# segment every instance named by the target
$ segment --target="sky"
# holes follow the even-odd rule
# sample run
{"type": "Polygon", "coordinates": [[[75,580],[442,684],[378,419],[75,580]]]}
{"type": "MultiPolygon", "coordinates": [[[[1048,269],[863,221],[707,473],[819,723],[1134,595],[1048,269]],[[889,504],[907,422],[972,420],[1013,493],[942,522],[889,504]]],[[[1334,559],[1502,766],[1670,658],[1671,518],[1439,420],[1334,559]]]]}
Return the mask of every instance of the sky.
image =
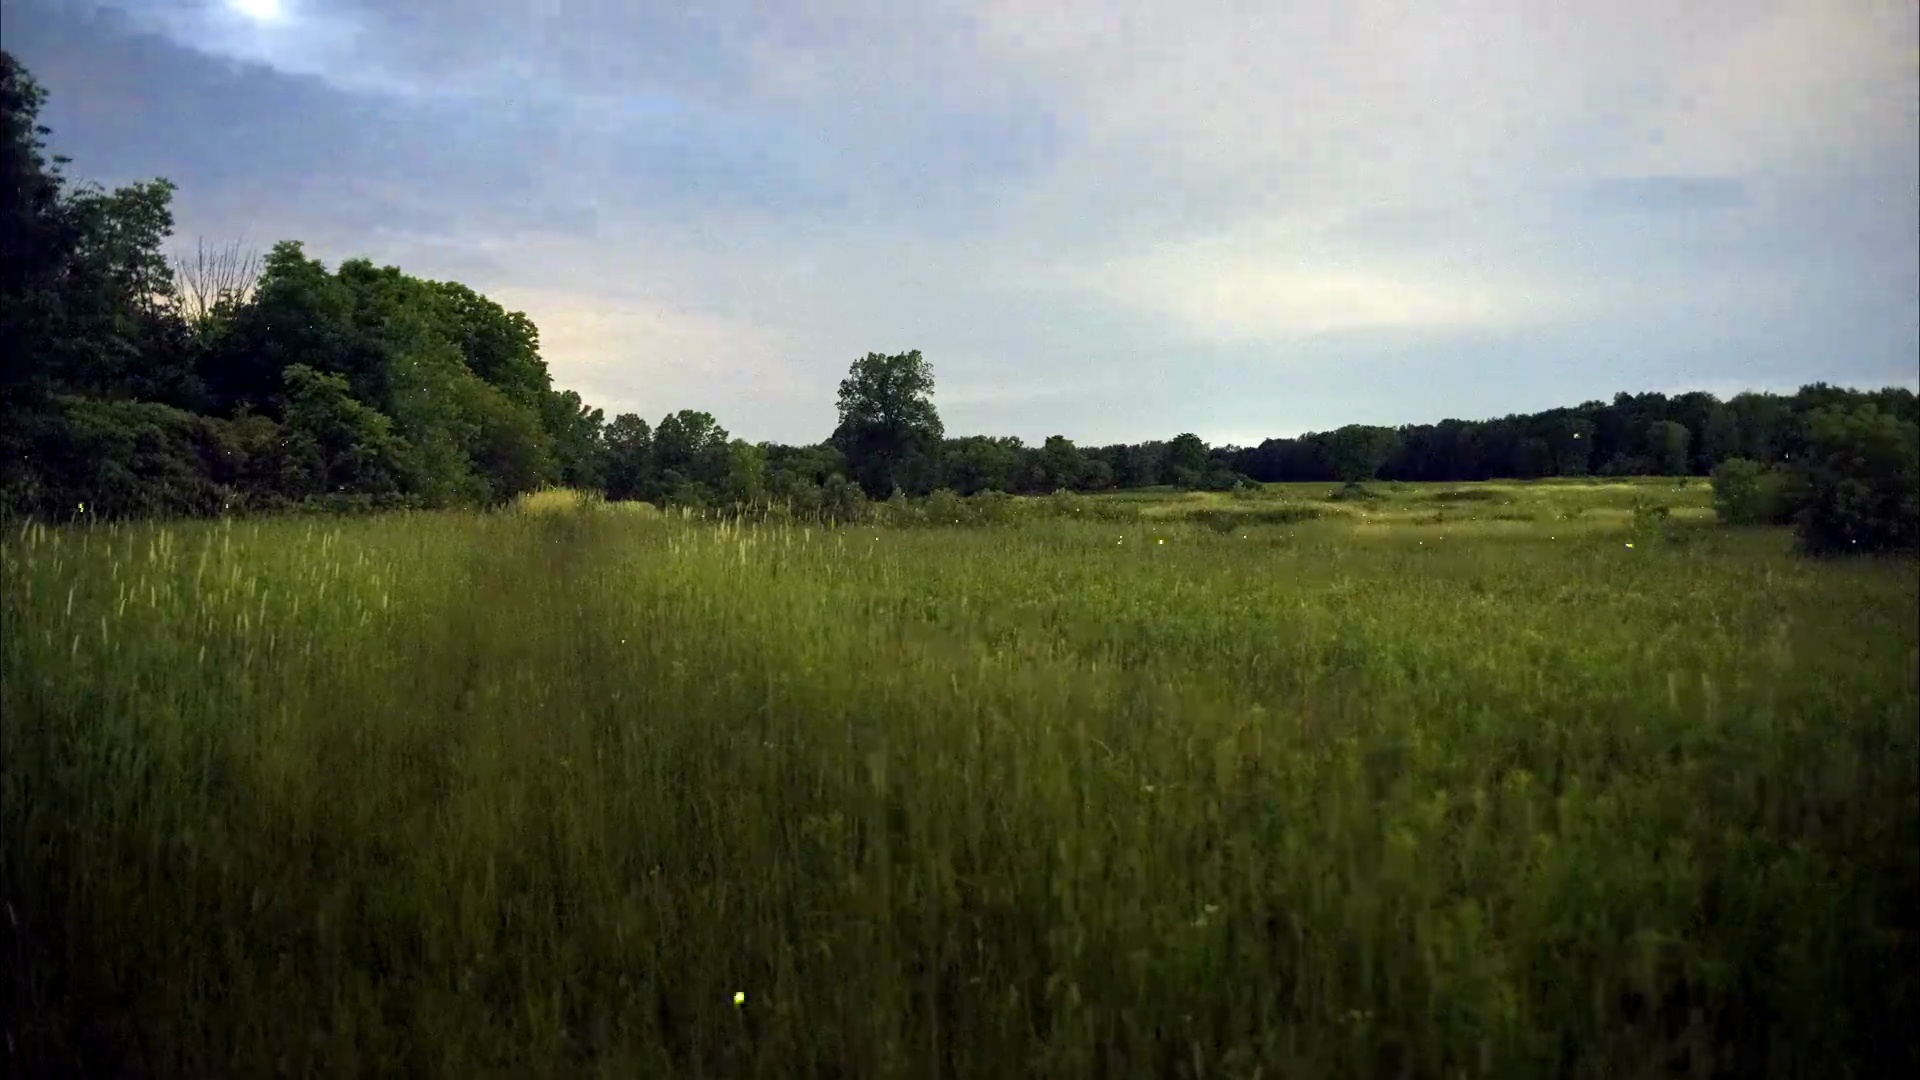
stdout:
{"type": "Polygon", "coordinates": [[[706,409],[737,437],[803,443],[831,433],[837,384],[859,355],[920,349],[932,364],[948,434],[1066,435],[1086,445],[1193,433],[1238,445],[1342,425],[1488,417],[1647,390],[1790,390],[1806,382],[1920,386],[1920,3],[1915,0],[1330,0],[1321,4],[1231,0],[715,0],[677,5],[597,0],[6,0],[0,40],[50,91],[44,120],[75,175],[111,185],[163,175],[177,183],[177,242],[302,242],[329,265],[357,256],[472,286],[536,321],[554,381],[613,413],[706,409]]]}

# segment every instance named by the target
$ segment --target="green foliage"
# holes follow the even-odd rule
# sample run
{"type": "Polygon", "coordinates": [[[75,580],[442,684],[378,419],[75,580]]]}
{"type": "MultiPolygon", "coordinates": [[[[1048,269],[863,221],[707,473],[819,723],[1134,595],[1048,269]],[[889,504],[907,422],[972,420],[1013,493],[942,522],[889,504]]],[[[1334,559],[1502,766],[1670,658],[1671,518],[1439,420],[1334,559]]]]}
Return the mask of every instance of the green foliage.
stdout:
{"type": "Polygon", "coordinates": [[[297,485],[289,492],[294,498],[350,491],[383,494],[401,491],[406,473],[407,447],[393,435],[390,418],[355,399],[345,378],[296,364],[284,371],[286,414],[284,428],[297,485]]]}
{"type": "Polygon", "coordinates": [[[570,489],[600,491],[607,487],[607,450],[605,442],[605,418],[603,410],[586,405],[576,391],[548,392],[543,398],[542,420],[553,441],[554,455],[561,483],[570,489]]]}
{"type": "Polygon", "coordinates": [[[1375,479],[1392,451],[1395,433],[1390,429],[1366,425],[1348,425],[1333,432],[1330,448],[1335,478],[1351,485],[1375,479]]]}
{"type": "Polygon", "coordinates": [[[453,342],[460,348],[467,366],[484,381],[500,390],[509,400],[524,407],[540,407],[552,386],[545,362],[540,358],[538,330],[523,312],[509,312],[500,304],[458,283],[434,282],[430,287],[438,296],[442,323],[453,342]]]}
{"type": "MultiPolygon", "coordinates": [[[[0,49],[0,343],[0,401],[23,411],[42,406],[52,387],[43,358],[57,342],[61,275],[72,259],[78,239],[76,224],[62,204],[61,160],[49,156],[43,139],[50,131],[38,122],[46,93],[12,55],[0,49]]],[[[11,489],[28,481],[11,467],[0,481],[11,489]]],[[[19,459],[17,441],[8,450],[9,464],[19,459]]]]}
{"type": "Polygon", "coordinates": [[[717,423],[711,414],[695,410],[681,410],[663,418],[653,430],[650,467],[653,472],[651,487],[669,502],[702,506],[714,500],[726,485],[733,458],[728,432],[717,423]]]}
{"type": "Polygon", "coordinates": [[[652,430],[649,424],[635,413],[619,414],[608,426],[605,438],[607,451],[606,486],[607,498],[615,500],[645,499],[650,494],[653,471],[652,430]]]}
{"type": "Polygon", "coordinates": [[[855,362],[839,387],[838,424],[831,440],[845,455],[855,479],[870,497],[885,496],[897,487],[931,483],[929,460],[937,451],[944,431],[933,401],[934,381],[931,367],[918,350],[892,355],[870,353],[855,362]],[[921,459],[914,478],[904,475],[915,458],[921,459]]]}
{"type": "Polygon", "coordinates": [[[1920,425],[1869,404],[1816,410],[1809,421],[1803,471],[1807,499],[1799,515],[1799,537],[1804,548],[1818,554],[1912,550],[1920,546],[1920,425]]]}
{"type": "Polygon", "coordinates": [[[1778,466],[1769,468],[1749,459],[1731,458],[1720,463],[1711,474],[1715,508],[1721,521],[1735,525],[1784,525],[1793,522],[1805,504],[1805,473],[1778,466]]]}
{"type": "Polygon", "coordinates": [[[1247,478],[1224,467],[1214,467],[1204,474],[1198,486],[1202,490],[1214,492],[1230,492],[1240,487],[1252,483],[1247,478]]]}
{"type": "Polygon", "coordinates": [[[836,474],[829,477],[820,487],[820,512],[828,522],[845,524],[857,522],[866,517],[868,502],[860,486],[842,475],[836,474]]]}
{"type": "Polygon", "coordinates": [[[557,481],[561,475],[553,453],[553,440],[534,408],[517,402],[502,389],[474,378],[461,383],[459,402],[463,414],[471,421],[468,457],[485,486],[487,502],[499,504],[557,481]]]}
{"type": "Polygon", "coordinates": [[[89,186],[68,194],[64,209],[77,237],[60,284],[60,320],[43,358],[56,382],[66,388],[104,397],[166,397],[187,405],[197,404],[201,393],[185,348],[186,337],[175,316],[171,272],[161,248],[172,227],[171,200],[174,187],[163,179],[106,192],[89,186]]]}
{"type": "MultiPolygon", "coordinates": [[[[360,258],[330,270],[293,241],[277,243],[261,262],[258,282],[184,294],[162,250],[172,228],[172,185],[162,179],[106,191],[89,185],[68,190],[35,120],[45,96],[10,55],[0,71],[0,103],[5,109],[0,181],[10,198],[0,220],[5,250],[0,330],[9,343],[0,445],[0,489],[9,512],[50,513],[77,487],[99,488],[96,506],[165,515],[292,506],[311,499],[345,507],[496,502],[558,480],[593,488],[606,483],[601,414],[572,394],[553,394],[532,322],[459,284],[424,281],[360,258]],[[149,498],[123,489],[144,481],[159,485],[149,498]],[[106,403],[176,406],[183,414],[106,403]],[[76,395],[102,402],[99,408],[74,405],[76,395]]],[[[711,461],[709,483],[727,471],[711,461]]]]}
{"type": "Polygon", "coordinates": [[[943,452],[944,473],[947,486],[961,495],[970,496],[986,491],[1009,492],[1014,488],[1022,465],[1022,447],[1018,439],[998,439],[981,436],[972,436],[948,442],[943,452]]]}
{"type": "Polygon", "coordinates": [[[1674,538],[1673,523],[1670,508],[1663,504],[1643,500],[1635,505],[1633,512],[1631,535],[1637,543],[1644,545],[1674,538]]]}
{"type": "Polygon", "coordinates": [[[950,489],[942,488],[934,491],[925,499],[923,511],[925,520],[932,525],[969,524],[973,516],[967,501],[950,489]]]}
{"type": "Polygon", "coordinates": [[[721,475],[718,479],[717,494],[723,505],[744,506],[763,502],[768,496],[768,477],[765,452],[761,447],[735,438],[725,448],[721,475]]]}
{"type": "Polygon", "coordinates": [[[1716,513],[1724,523],[1739,525],[1766,524],[1769,515],[1763,499],[1762,484],[1766,469],[1758,463],[1745,458],[1733,458],[1721,462],[1713,471],[1712,478],[1716,513]]]}
{"type": "Polygon", "coordinates": [[[1208,445],[1194,433],[1181,433],[1165,444],[1163,475],[1177,487],[1190,488],[1197,487],[1208,468],[1208,445]]]}
{"type": "Polygon", "coordinates": [[[1087,468],[1087,456],[1069,439],[1059,434],[1047,437],[1036,458],[1035,486],[1043,490],[1077,489],[1082,486],[1087,468]]]}
{"type": "Polygon", "coordinates": [[[1242,534],[1249,529],[1262,526],[1290,525],[1327,517],[1327,512],[1318,507],[1305,504],[1287,504],[1242,510],[1206,509],[1191,511],[1183,518],[1222,533],[1242,534]]]}
{"type": "Polygon", "coordinates": [[[41,467],[33,475],[30,487],[10,493],[15,506],[41,517],[63,520],[74,518],[180,517],[215,513],[229,501],[229,493],[213,480],[208,461],[219,452],[222,437],[219,422],[156,403],[94,400],[64,397],[30,429],[31,452],[41,467]]]}
{"type": "Polygon", "coordinates": [[[1377,500],[1382,497],[1366,485],[1357,481],[1350,480],[1327,496],[1329,501],[1340,502],[1370,501],[1377,500]]]}
{"type": "Polygon", "coordinates": [[[1665,475],[1676,476],[1684,474],[1688,470],[1691,433],[1685,425],[1669,420],[1662,420],[1654,423],[1648,428],[1647,441],[1656,470],[1665,475]]]}

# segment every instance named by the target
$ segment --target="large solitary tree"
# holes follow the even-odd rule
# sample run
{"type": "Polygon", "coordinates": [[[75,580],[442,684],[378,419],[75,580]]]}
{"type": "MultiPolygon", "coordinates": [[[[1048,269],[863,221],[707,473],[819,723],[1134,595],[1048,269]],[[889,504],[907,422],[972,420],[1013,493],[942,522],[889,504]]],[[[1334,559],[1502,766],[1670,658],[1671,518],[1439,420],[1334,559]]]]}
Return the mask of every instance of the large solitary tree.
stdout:
{"type": "Polygon", "coordinates": [[[843,452],[856,479],[871,498],[885,498],[897,487],[919,486],[914,481],[932,475],[927,466],[937,451],[945,431],[931,398],[935,387],[931,367],[918,350],[894,355],[871,353],[853,363],[848,377],[840,383],[838,405],[839,423],[830,441],[843,452]]]}

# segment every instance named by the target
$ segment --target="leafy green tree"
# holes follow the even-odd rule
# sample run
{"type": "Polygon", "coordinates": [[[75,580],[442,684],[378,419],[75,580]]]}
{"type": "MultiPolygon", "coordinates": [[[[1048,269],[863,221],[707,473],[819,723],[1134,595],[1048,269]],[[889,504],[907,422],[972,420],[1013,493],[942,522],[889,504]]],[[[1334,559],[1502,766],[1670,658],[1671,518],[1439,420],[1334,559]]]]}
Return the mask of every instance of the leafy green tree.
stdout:
{"type": "Polygon", "coordinates": [[[1115,472],[1113,467],[1105,457],[1090,457],[1081,476],[1081,488],[1090,491],[1104,491],[1115,485],[1115,472]]]}
{"type": "Polygon", "coordinates": [[[1360,483],[1374,479],[1392,452],[1398,437],[1393,429],[1368,425],[1348,425],[1332,432],[1329,446],[1335,478],[1346,483],[1360,483]]]}
{"type": "Polygon", "coordinates": [[[763,503],[768,493],[768,480],[765,451],[759,446],[737,438],[726,444],[724,470],[719,479],[717,492],[722,503],[728,506],[745,506],[763,503]]]}
{"type": "Polygon", "coordinates": [[[481,437],[480,415],[474,404],[488,388],[466,368],[456,347],[415,320],[394,320],[388,328],[407,340],[394,342],[388,352],[392,365],[386,379],[391,402],[386,411],[393,419],[395,432],[409,443],[415,467],[412,491],[428,505],[462,505],[488,501],[491,489],[474,460],[481,437]]]}
{"type": "MultiPolygon", "coordinates": [[[[934,381],[931,367],[918,350],[894,355],[871,353],[855,361],[839,387],[838,424],[831,440],[845,455],[855,479],[870,497],[883,497],[902,485],[909,458],[931,459],[938,449],[944,430],[932,399],[934,381]]],[[[932,480],[931,470],[926,470],[924,480],[932,480]]]]}
{"type": "MultiPolygon", "coordinates": [[[[263,260],[263,271],[251,303],[235,315],[231,332],[201,357],[201,374],[218,410],[231,416],[243,407],[277,416],[281,411],[282,371],[297,363],[321,372],[347,375],[352,366],[346,355],[352,331],[353,293],[318,261],[307,257],[300,242],[285,241],[275,244],[263,260]]],[[[368,388],[364,378],[355,396],[364,401],[368,388]]]]}
{"type": "Polygon", "coordinates": [[[460,384],[462,413],[470,420],[468,454],[475,473],[484,484],[486,501],[497,504],[556,482],[560,476],[551,438],[535,410],[512,399],[502,389],[475,378],[460,384]]]}
{"type": "Polygon", "coordinates": [[[657,469],[662,472],[678,472],[691,479],[704,480],[717,479],[718,474],[711,468],[716,459],[713,452],[726,446],[730,437],[710,413],[688,409],[683,409],[663,417],[653,431],[653,454],[657,469]]]}
{"type": "Polygon", "coordinates": [[[647,497],[665,499],[678,503],[705,505],[713,501],[724,487],[731,463],[729,433],[708,413],[695,410],[680,410],[663,418],[652,431],[652,466],[655,483],[647,497]]]}
{"type": "Polygon", "coordinates": [[[1800,467],[1806,479],[1806,504],[1799,517],[1799,537],[1804,548],[1814,553],[1833,554],[1913,549],[1920,545],[1920,426],[1870,404],[1821,407],[1809,417],[1806,434],[1807,452],[1800,467]]]}
{"type": "Polygon", "coordinates": [[[969,436],[948,441],[942,451],[944,485],[962,496],[970,496],[985,491],[1008,491],[1013,488],[1022,460],[1022,448],[1017,439],[996,439],[984,436],[969,436]]]}
{"type": "Polygon", "coordinates": [[[655,481],[655,471],[653,465],[653,440],[651,426],[635,413],[625,413],[615,417],[606,429],[606,498],[613,500],[645,499],[651,495],[655,481]]]}
{"type": "Polygon", "coordinates": [[[407,455],[403,444],[392,434],[390,418],[354,399],[345,378],[297,364],[285,369],[286,433],[300,471],[298,496],[343,492],[374,494],[395,492],[402,489],[407,455]]]}
{"type": "Polygon", "coordinates": [[[50,131],[38,122],[46,93],[12,55],[0,49],[0,343],[0,401],[12,412],[47,401],[51,373],[43,363],[56,334],[61,302],[60,283],[79,239],[77,226],[63,203],[62,159],[48,155],[44,140],[50,131]]]}
{"type": "Polygon", "coordinates": [[[284,426],[265,416],[247,412],[223,422],[208,417],[209,422],[224,424],[224,434],[210,460],[214,479],[233,493],[222,509],[257,510],[282,509],[292,504],[296,493],[317,488],[318,484],[311,474],[311,462],[304,457],[304,444],[296,446],[284,426]]]}
{"type": "Polygon", "coordinates": [[[187,328],[178,313],[172,271],[162,249],[172,230],[171,200],[174,189],[169,181],[157,180],[106,192],[90,185],[70,194],[65,207],[76,230],[76,244],[62,281],[59,332],[48,353],[61,384],[97,397],[161,399],[198,407],[202,394],[193,371],[187,328]]]}
{"type": "Polygon", "coordinates": [[[1716,513],[1722,522],[1735,525],[1787,524],[1793,521],[1806,503],[1805,478],[1802,473],[1779,466],[1769,467],[1749,459],[1735,457],[1719,461],[1711,475],[1716,513]]]}
{"type": "Polygon", "coordinates": [[[1076,489],[1081,486],[1087,467],[1085,454],[1069,439],[1061,435],[1053,435],[1046,439],[1037,456],[1037,464],[1040,476],[1038,486],[1045,490],[1076,489]]]}
{"type": "Polygon", "coordinates": [[[1763,463],[1780,461],[1784,452],[1787,432],[1793,422],[1789,400],[1770,393],[1742,393],[1732,397],[1723,405],[1736,438],[1726,451],[1729,456],[1739,456],[1763,463]]]}
{"type": "Polygon", "coordinates": [[[543,422],[552,439],[561,483],[570,488],[591,491],[603,490],[606,486],[607,456],[604,411],[588,406],[574,390],[547,393],[543,398],[543,422]]]}
{"type": "Polygon", "coordinates": [[[1547,426],[1551,475],[1568,476],[1585,476],[1590,472],[1596,426],[1591,420],[1580,415],[1559,416],[1547,426]]]}
{"type": "Polygon", "coordinates": [[[1165,450],[1163,478],[1181,487],[1197,487],[1204,477],[1209,463],[1208,445],[1194,433],[1183,433],[1166,443],[1165,450]]]}
{"type": "Polygon", "coordinates": [[[518,404],[538,408],[551,388],[550,374],[539,352],[538,330],[524,313],[507,311],[502,305],[458,283],[434,282],[429,285],[438,295],[440,320],[474,373],[518,404]]]}
{"type": "Polygon", "coordinates": [[[1149,441],[1133,446],[1125,447],[1116,459],[1120,486],[1134,488],[1155,486],[1164,482],[1166,475],[1164,466],[1167,455],[1167,444],[1157,441],[1149,441]]]}
{"type": "Polygon", "coordinates": [[[1726,403],[1715,401],[1707,412],[1702,430],[1698,432],[1696,440],[1696,468],[1710,475],[1721,462],[1741,455],[1741,437],[1738,414],[1726,403]]]}
{"type": "Polygon", "coordinates": [[[1676,476],[1688,474],[1690,462],[1691,433],[1685,425],[1671,420],[1659,420],[1648,426],[1646,440],[1655,466],[1662,475],[1676,476]]]}
{"type": "Polygon", "coordinates": [[[33,477],[32,504],[19,507],[53,519],[200,516],[218,512],[229,499],[206,465],[216,455],[222,435],[218,421],[157,403],[65,397],[56,401],[57,421],[37,429],[34,451],[42,466],[33,477]]]}

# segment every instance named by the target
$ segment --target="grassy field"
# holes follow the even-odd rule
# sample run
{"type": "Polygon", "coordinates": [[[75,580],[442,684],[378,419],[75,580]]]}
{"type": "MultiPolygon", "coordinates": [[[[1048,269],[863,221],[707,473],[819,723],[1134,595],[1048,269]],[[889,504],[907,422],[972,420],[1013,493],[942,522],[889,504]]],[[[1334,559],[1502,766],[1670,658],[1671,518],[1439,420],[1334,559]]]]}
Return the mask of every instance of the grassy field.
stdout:
{"type": "Polygon", "coordinates": [[[1155,493],[1041,503],[1016,524],[969,528],[719,525],[609,507],[534,506],[502,514],[21,530],[5,540],[0,719],[11,1042],[53,1071],[126,1063],[150,1075],[1201,1077],[1868,1075],[1915,1061],[1920,863],[1920,574],[1911,560],[1814,563],[1793,556],[1787,533],[1715,527],[1705,482],[1379,485],[1377,499],[1328,501],[1329,484],[1235,496],[1155,493]]]}

